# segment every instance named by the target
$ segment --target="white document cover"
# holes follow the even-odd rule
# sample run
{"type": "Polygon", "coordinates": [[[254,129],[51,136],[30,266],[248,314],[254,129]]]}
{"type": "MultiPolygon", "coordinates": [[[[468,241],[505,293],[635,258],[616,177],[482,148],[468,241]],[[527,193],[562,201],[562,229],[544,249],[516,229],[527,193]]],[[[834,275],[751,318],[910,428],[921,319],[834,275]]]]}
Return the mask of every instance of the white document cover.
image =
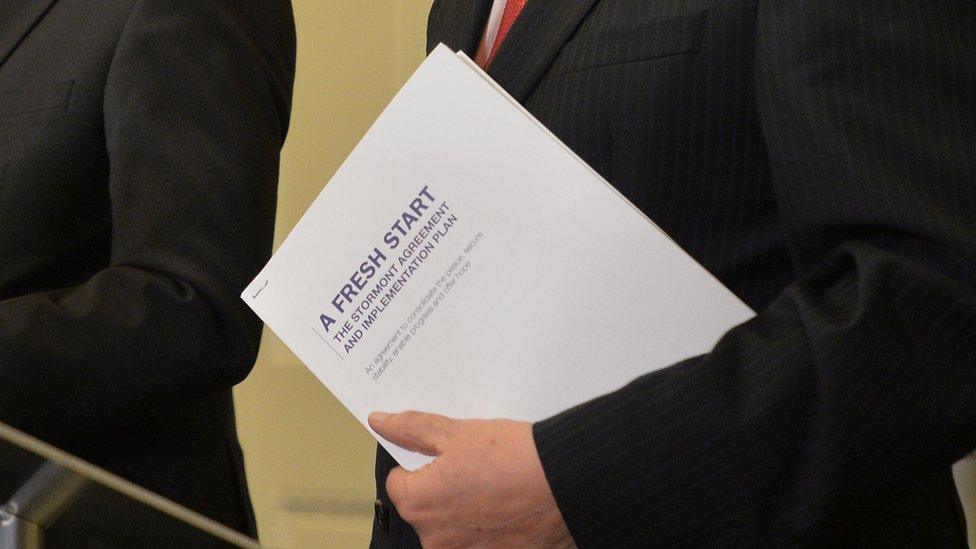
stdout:
{"type": "MultiPolygon", "coordinates": [[[[422,410],[463,418],[508,418],[535,421],[616,389],[639,376],[709,350],[727,329],[750,318],[754,313],[467,60],[440,45],[391,102],[242,297],[364,426],[370,411],[422,410]]],[[[432,460],[379,439],[403,467],[413,470],[432,460]]]]}

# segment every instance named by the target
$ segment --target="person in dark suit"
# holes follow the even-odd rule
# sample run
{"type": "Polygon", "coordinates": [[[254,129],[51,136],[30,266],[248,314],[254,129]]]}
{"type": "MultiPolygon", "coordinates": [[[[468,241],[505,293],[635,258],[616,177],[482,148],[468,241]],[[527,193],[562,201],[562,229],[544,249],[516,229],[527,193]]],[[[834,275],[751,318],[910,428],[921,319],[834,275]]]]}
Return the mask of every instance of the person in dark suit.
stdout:
{"type": "MultiPolygon", "coordinates": [[[[373,415],[373,428],[395,443],[440,457],[418,472],[406,473],[380,450],[377,465],[378,501],[373,546],[413,547],[421,540],[430,547],[517,545],[612,547],[770,546],[965,547],[967,534],[949,466],[976,446],[976,39],[976,4],[968,0],[933,1],[791,0],[509,0],[487,60],[487,73],[759,314],[728,332],[711,352],[640,378],[621,389],[533,425],[511,421],[461,421],[420,413],[373,415]]],[[[441,42],[476,56],[493,1],[436,0],[429,18],[428,49],[441,42]]]]}
{"type": "Polygon", "coordinates": [[[0,7],[0,420],[236,529],[256,534],[235,427],[231,388],[251,370],[259,344],[261,325],[238,295],[269,257],[272,241],[280,148],[288,126],[295,57],[294,24],[289,0],[261,0],[252,2],[145,0],[5,0],[0,7]]]}

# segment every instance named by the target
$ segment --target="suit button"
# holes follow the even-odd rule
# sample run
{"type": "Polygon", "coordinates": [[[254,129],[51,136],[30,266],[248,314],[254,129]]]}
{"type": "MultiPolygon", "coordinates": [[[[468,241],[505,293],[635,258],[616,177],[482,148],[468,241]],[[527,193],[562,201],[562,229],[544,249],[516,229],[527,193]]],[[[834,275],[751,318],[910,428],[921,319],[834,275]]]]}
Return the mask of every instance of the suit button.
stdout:
{"type": "Polygon", "coordinates": [[[375,519],[384,532],[389,532],[389,519],[390,513],[384,502],[379,499],[377,499],[374,504],[375,519]]]}

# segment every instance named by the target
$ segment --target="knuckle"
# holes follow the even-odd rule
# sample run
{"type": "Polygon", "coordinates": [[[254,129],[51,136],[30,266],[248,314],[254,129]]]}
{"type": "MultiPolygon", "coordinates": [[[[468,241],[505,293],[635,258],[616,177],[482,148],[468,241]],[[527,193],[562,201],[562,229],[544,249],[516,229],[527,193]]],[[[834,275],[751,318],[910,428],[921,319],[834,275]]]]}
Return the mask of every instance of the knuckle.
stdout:
{"type": "Polygon", "coordinates": [[[425,413],[411,411],[406,413],[400,431],[405,438],[412,443],[416,444],[426,439],[431,427],[429,417],[425,413]]]}
{"type": "Polygon", "coordinates": [[[396,469],[387,477],[386,486],[387,493],[391,500],[398,509],[405,505],[409,505],[410,499],[407,477],[406,473],[400,469],[396,469]]]}
{"type": "Polygon", "coordinates": [[[423,506],[419,492],[414,489],[414,479],[411,474],[399,468],[397,475],[391,474],[387,481],[387,492],[397,512],[402,519],[415,526],[417,521],[421,519],[422,514],[421,509],[423,506]]]}
{"type": "Polygon", "coordinates": [[[421,421],[422,414],[420,412],[412,411],[406,411],[399,414],[399,418],[398,427],[399,431],[405,434],[413,434],[417,429],[418,425],[421,421]]]}
{"type": "Polygon", "coordinates": [[[418,537],[421,542],[421,546],[427,549],[439,549],[443,546],[436,537],[436,533],[432,533],[428,531],[423,531],[417,530],[418,537]]]}
{"type": "Polygon", "coordinates": [[[414,410],[408,410],[399,414],[404,423],[413,423],[418,421],[423,415],[422,413],[414,410]]]}
{"type": "Polygon", "coordinates": [[[401,504],[396,504],[397,512],[403,520],[416,527],[416,523],[419,517],[416,506],[412,502],[408,501],[401,504]]]}

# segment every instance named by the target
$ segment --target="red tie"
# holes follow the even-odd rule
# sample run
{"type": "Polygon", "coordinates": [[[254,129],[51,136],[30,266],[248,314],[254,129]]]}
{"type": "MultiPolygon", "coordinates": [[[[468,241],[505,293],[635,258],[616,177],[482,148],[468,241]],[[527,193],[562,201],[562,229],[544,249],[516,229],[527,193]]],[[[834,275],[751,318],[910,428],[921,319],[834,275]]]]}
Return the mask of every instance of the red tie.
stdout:
{"type": "Polygon", "coordinates": [[[508,0],[505,7],[493,45],[490,55],[485,65],[486,67],[490,65],[511,28],[522,11],[528,0],[508,0]]]}

